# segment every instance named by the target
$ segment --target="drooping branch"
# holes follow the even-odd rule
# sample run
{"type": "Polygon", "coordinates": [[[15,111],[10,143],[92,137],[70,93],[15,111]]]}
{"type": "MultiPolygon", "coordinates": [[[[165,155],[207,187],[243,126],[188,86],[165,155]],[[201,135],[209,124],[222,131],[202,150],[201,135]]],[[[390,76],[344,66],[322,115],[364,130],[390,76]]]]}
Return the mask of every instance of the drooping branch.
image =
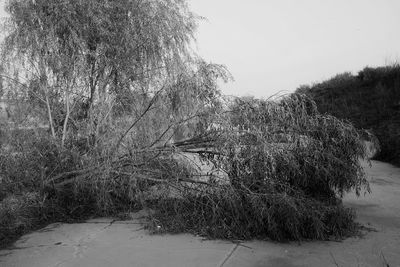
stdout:
{"type": "Polygon", "coordinates": [[[155,103],[159,95],[165,88],[164,85],[162,88],[158,90],[152,98],[147,106],[143,111],[137,118],[125,131],[118,140],[116,144],[112,153],[113,154],[117,151],[123,140],[128,134],[140,121],[149,111],[155,103]]]}

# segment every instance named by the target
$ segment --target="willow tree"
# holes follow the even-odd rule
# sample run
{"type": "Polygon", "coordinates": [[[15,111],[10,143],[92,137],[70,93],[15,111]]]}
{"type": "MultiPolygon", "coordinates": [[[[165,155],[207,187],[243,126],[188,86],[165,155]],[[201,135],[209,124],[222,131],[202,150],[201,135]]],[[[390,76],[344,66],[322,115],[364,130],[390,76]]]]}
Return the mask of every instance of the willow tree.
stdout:
{"type": "MultiPolygon", "coordinates": [[[[112,102],[114,106],[124,106],[127,99],[145,95],[140,105],[145,108],[154,96],[159,96],[160,92],[168,89],[183,90],[174,84],[186,73],[202,71],[204,79],[208,71],[204,71],[204,66],[208,66],[211,72],[216,68],[223,74],[223,69],[215,65],[206,65],[196,58],[189,46],[193,40],[199,17],[190,12],[185,0],[89,0],[82,1],[70,0],[9,0],[5,6],[10,16],[6,24],[7,32],[3,47],[3,59],[8,62],[8,71],[18,71],[24,78],[21,83],[26,96],[36,99],[46,112],[52,133],[54,137],[60,132],[64,141],[69,119],[72,114],[76,118],[87,118],[98,115],[101,111],[91,112],[94,106],[112,102]]],[[[206,91],[212,88],[205,83],[203,87],[197,89],[206,91]]],[[[210,82],[215,83],[214,75],[210,82]]]]}

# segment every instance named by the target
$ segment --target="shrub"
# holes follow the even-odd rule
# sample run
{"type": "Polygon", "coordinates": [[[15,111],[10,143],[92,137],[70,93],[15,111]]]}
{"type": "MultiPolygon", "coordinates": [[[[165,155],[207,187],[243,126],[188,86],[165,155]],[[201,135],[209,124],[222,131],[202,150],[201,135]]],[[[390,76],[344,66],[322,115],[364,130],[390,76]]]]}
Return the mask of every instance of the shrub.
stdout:
{"type": "Polygon", "coordinates": [[[400,66],[396,63],[395,65],[375,68],[366,67],[356,75],[345,74],[339,75],[327,81],[316,84],[312,86],[303,86],[296,91],[306,94],[314,99],[321,113],[327,113],[339,118],[351,121],[357,128],[367,130],[373,133],[379,140],[381,149],[375,158],[379,160],[387,161],[399,165],[400,163],[400,115],[399,111],[400,95],[400,66]],[[341,77],[345,77],[338,81],[337,77],[341,77]]]}
{"type": "Polygon", "coordinates": [[[62,149],[55,144],[50,137],[43,135],[37,135],[33,134],[29,131],[23,130],[14,130],[9,143],[9,147],[1,150],[0,157],[0,172],[1,182],[0,196],[28,191],[43,191],[46,178],[64,172],[79,168],[80,164],[79,155],[69,150],[62,149]]]}
{"type": "Polygon", "coordinates": [[[46,219],[45,217],[47,212],[43,211],[46,207],[42,199],[38,193],[24,193],[26,194],[8,196],[0,202],[0,248],[4,247],[8,242],[12,241],[15,237],[20,235],[43,223],[46,219]]]}
{"type": "Polygon", "coordinates": [[[66,187],[61,191],[55,191],[46,184],[46,180],[54,175],[74,170],[80,166],[82,159],[74,151],[60,148],[50,137],[44,134],[33,134],[30,130],[16,130],[10,131],[9,143],[0,149],[0,247],[5,246],[15,238],[46,223],[58,220],[67,220],[84,218],[94,213],[92,196],[81,190],[77,190],[73,187],[66,187]]]}

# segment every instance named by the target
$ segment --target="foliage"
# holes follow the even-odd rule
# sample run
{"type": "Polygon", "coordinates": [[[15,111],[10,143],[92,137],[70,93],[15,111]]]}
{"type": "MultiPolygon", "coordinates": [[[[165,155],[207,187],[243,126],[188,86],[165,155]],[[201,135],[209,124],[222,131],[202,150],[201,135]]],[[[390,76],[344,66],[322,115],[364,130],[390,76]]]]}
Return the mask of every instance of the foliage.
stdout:
{"type": "Polygon", "coordinates": [[[237,100],[228,112],[218,119],[219,130],[214,129],[215,137],[212,148],[200,151],[204,159],[213,163],[214,167],[223,171],[228,175],[228,181],[211,179],[208,185],[201,185],[190,191],[185,184],[180,187],[181,196],[176,199],[163,199],[155,205],[156,213],[155,220],[168,231],[191,231],[216,238],[248,239],[253,238],[271,238],[277,240],[326,239],[332,236],[341,238],[357,230],[352,210],[343,207],[340,200],[344,192],[355,190],[357,194],[369,188],[359,161],[359,157],[365,157],[365,149],[356,129],[350,124],[327,115],[321,115],[317,112],[315,103],[307,97],[299,95],[292,95],[276,101],[252,100],[237,100]]]}
{"type": "Polygon", "coordinates": [[[281,181],[280,187],[286,184],[292,187],[300,188],[312,197],[316,197],[320,194],[325,197],[340,195],[349,190],[354,188],[358,193],[365,182],[362,174],[362,170],[358,163],[359,158],[364,156],[365,150],[356,130],[352,125],[328,115],[320,115],[317,111],[315,104],[311,99],[300,95],[292,95],[282,99],[277,102],[257,100],[237,104],[233,107],[232,120],[224,128],[231,129],[216,147],[225,156],[217,159],[219,164],[222,159],[222,167],[233,179],[239,177],[245,181],[245,185],[251,188],[253,184],[257,187],[265,182],[269,183],[269,179],[281,181]],[[234,134],[234,129],[239,129],[238,133],[234,134]]]}
{"type": "Polygon", "coordinates": [[[374,68],[366,67],[356,75],[344,74],[336,77],[344,77],[339,83],[336,78],[311,86],[300,88],[297,91],[307,94],[316,101],[319,111],[323,113],[328,113],[339,118],[347,119],[353,123],[357,128],[367,130],[371,132],[378,138],[381,150],[375,158],[378,159],[391,162],[396,164],[400,164],[400,142],[399,144],[400,127],[399,123],[400,119],[399,107],[400,95],[400,67],[397,65],[374,68]]]}
{"type": "MultiPolygon", "coordinates": [[[[113,84],[119,87],[130,81],[143,82],[161,73],[176,71],[189,54],[188,45],[196,28],[196,17],[188,9],[185,2],[176,0],[160,1],[129,1],[125,0],[109,1],[74,1],[66,0],[49,1],[40,0],[36,1],[8,1],[7,9],[11,16],[8,25],[10,30],[5,42],[4,53],[15,52],[21,61],[27,59],[42,67],[49,68],[52,74],[61,78],[71,78],[76,74],[81,79],[86,79],[88,89],[97,91],[102,87],[113,84]]],[[[90,98],[96,92],[90,91],[90,98]]]]}
{"type": "Polygon", "coordinates": [[[16,196],[16,195],[8,197],[0,202],[0,248],[3,248],[9,241],[14,239],[16,235],[17,236],[31,229],[33,225],[38,225],[42,219],[40,210],[44,207],[38,194],[34,193],[28,193],[21,196],[16,196]]]}
{"type": "Polygon", "coordinates": [[[19,101],[23,101],[40,111],[36,115],[49,125],[53,138],[59,140],[62,146],[77,124],[85,124],[89,126],[83,137],[99,139],[99,122],[112,120],[121,115],[121,108],[128,115],[153,102],[153,96],[169,94],[172,105],[184,105],[187,98],[181,90],[180,83],[186,83],[183,87],[190,87],[191,95],[204,95],[196,101],[212,96],[217,91],[210,77],[221,74],[225,76],[226,71],[222,66],[205,63],[191,52],[189,45],[194,39],[193,35],[199,18],[189,11],[186,2],[181,0],[155,1],[71,1],[67,0],[47,1],[19,1],[9,0],[6,7],[11,16],[6,24],[7,34],[2,49],[5,71],[3,76],[6,80],[6,91],[19,101]],[[200,80],[192,79],[192,75],[201,76],[200,80]],[[202,80],[202,84],[193,84],[202,80]]]}
{"type": "MultiPolygon", "coordinates": [[[[166,144],[162,142],[156,145],[146,137],[140,139],[136,133],[127,139],[133,145],[128,149],[121,149],[116,157],[109,157],[106,143],[99,143],[97,148],[80,154],[72,141],[65,149],[46,143],[32,142],[23,153],[24,157],[3,157],[3,165],[10,163],[21,168],[2,168],[6,173],[1,177],[13,177],[3,182],[8,188],[3,201],[16,194],[34,189],[45,201],[44,207],[56,207],[60,211],[57,218],[81,218],[91,214],[104,215],[114,215],[121,210],[154,209],[156,213],[150,218],[149,227],[161,226],[162,231],[175,232],[187,231],[215,238],[243,239],[260,238],[270,238],[276,240],[289,240],[341,238],[355,233],[358,229],[354,219],[354,212],[342,206],[340,198],[343,193],[352,190],[360,193],[363,188],[368,190],[368,185],[363,175],[358,159],[364,155],[364,148],[354,127],[333,117],[319,114],[316,110],[315,103],[303,96],[294,95],[275,101],[251,99],[245,101],[239,100],[229,106],[229,110],[208,115],[204,125],[196,130],[193,138],[166,144]],[[202,170],[195,167],[202,162],[228,175],[203,175],[202,170]],[[17,188],[9,187],[15,180],[21,185],[17,188]],[[19,163],[25,164],[29,173],[25,173],[19,163]],[[41,170],[48,170],[44,176],[41,170]]],[[[152,127],[142,128],[151,132],[152,127]]],[[[156,119],[149,113],[148,118],[156,119]]],[[[117,137],[110,141],[117,142],[117,137]]]]}
{"type": "Polygon", "coordinates": [[[64,151],[59,149],[51,140],[40,134],[35,135],[34,130],[20,130],[12,130],[9,145],[1,149],[0,158],[0,169],[1,183],[0,196],[4,196],[8,194],[19,193],[28,190],[39,191],[43,190],[43,186],[46,178],[53,175],[79,168],[80,164],[77,154],[70,151],[64,151]]]}
{"type": "MultiPolygon", "coordinates": [[[[180,130],[183,137],[192,136],[196,129],[219,104],[217,82],[221,78],[225,81],[230,78],[225,66],[203,62],[189,48],[199,18],[189,11],[186,2],[181,0],[155,1],[75,1],[63,0],[51,1],[9,0],[6,7],[10,17],[5,25],[7,34],[2,47],[2,82],[5,99],[12,104],[12,123],[8,121],[9,131],[5,131],[0,156],[1,172],[1,199],[5,200],[32,192],[42,200],[45,207],[54,205],[67,218],[79,217],[85,214],[111,214],[121,208],[143,208],[142,194],[165,178],[186,172],[175,160],[170,144],[180,130]],[[38,124],[42,128],[48,127],[50,132],[38,131],[38,124]]],[[[19,206],[13,211],[17,217],[19,210],[24,213],[25,207],[19,206]]]]}
{"type": "Polygon", "coordinates": [[[0,149],[1,236],[8,230],[12,235],[25,232],[41,223],[58,219],[84,218],[90,215],[114,215],[118,212],[145,208],[157,210],[149,224],[161,224],[166,231],[190,231],[213,237],[229,238],[316,239],[347,236],[356,230],[353,211],[343,207],[340,201],[343,193],[353,190],[358,194],[368,187],[358,160],[366,153],[355,128],[349,123],[318,113],[314,102],[305,96],[294,94],[278,100],[239,99],[226,103],[218,90],[218,79],[226,81],[231,78],[224,66],[204,62],[189,50],[197,20],[183,0],[154,0],[78,1],[66,0],[46,1],[10,0],[6,6],[11,16],[3,49],[5,89],[7,96],[24,108],[27,126],[16,123],[5,134],[8,141],[0,149]],[[32,125],[37,122],[48,127],[50,131],[40,131],[32,125]],[[202,174],[204,166],[210,167],[216,174],[202,174]]]}
{"type": "Polygon", "coordinates": [[[36,132],[32,129],[8,129],[8,142],[1,146],[0,151],[0,247],[3,247],[20,235],[47,223],[72,218],[84,217],[90,214],[91,206],[88,200],[83,201],[84,194],[78,194],[77,190],[74,196],[67,187],[63,193],[55,195],[45,183],[46,179],[51,176],[78,168],[83,162],[76,152],[61,149],[44,133],[36,132]],[[86,215],[80,206],[85,206],[86,215]]]}
{"type": "Polygon", "coordinates": [[[150,226],[153,230],[159,225],[162,232],[171,232],[176,233],[189,232],[211,238],[234,239],[246,240],[251,239],[269,239],[281,241],[296,240],[326,240],[332,238],[338,239],[353,235],[358,232],[358,226],[354,221],[355,215],[353,210],[346,208],[341,205],[327,205],[310,198],[281,194],[271,194],[241,193],[229,186],[222,186],[214,189],[204,190],[201,194],[187,193],[176,199],[169,199],[158,202],[155,206],[156,212],[153,216],[150,226]]]}

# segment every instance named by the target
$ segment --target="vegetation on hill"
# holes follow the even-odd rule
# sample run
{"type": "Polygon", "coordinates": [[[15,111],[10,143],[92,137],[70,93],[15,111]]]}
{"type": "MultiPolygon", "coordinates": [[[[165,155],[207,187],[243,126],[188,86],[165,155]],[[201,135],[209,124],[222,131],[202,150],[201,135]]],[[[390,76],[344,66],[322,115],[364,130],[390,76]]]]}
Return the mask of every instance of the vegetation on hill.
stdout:
{"type": "Polygon", "coordinates": [[[149,216],[149,225],[168,232],[189,231],[216,238],[270,238],[278,240],[324,239],[347,236],[357,230],[353,211],[342,206],[341,199],[343,192],[369,190],[358,159],[366,154],[358,133],[352,125],[329,115],[321,115],[310,98],[297,94],[274,100],[240,99],[226,103],[217,88],[218,79],[227,80],[231,77],[223,66],[205,62],[192,53],[189,46],[196,28],[197,17],[189,11],[183,0],[132,1],[10,0],[6,6],[11,18],[7,23],[8,34],[2,47],[2,83],[3,97],[14,102],[19,116],[11,115],[12,123],[3,123],[0,145],[0,244],[4,245],[16,236],[48,222],[81,219],[96,215],[112,215],[142,209],[153,209],[155,213],[149,216]],[[223,175],[204,175],[195,162],[200,161],[223,175]],[[38,130],[36,125],[47,125],[48,130],[38,130]]]}
{"type": "Polygon", "coordinates": [[[340,74],[327,81],[309,86],[301,86],[296,92],[308,94],[317,102],[318,110],[322,113],[327,113],[337,117],[351,121],[357,128],[368,130],[374,134],[379,140],[381,150],[376,159],[390,162],[395,164],[400,165],[400,66],[398,65],[374,68],[367,67],[356,75],[349,73],[340,74]]]}

